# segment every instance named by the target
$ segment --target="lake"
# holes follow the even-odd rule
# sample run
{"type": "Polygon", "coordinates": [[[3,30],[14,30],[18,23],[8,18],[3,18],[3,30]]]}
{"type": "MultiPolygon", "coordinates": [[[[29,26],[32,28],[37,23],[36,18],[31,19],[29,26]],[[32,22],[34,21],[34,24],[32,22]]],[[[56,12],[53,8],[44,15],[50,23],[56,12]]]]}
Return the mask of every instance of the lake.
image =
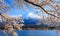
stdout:
{"type": "MultiPolygon", "coordinates": [[[[47,30],[49,31],[43,30],[23,30],[17,31],[16,29],[16,33],[17,32],[19,36],[60,36],[60,31],[58,30],[47,30]]],[[[5,36],[1,30],[0,32],[0,36],[5,36]]],[[[8,35],[11,36],[11,34],[8,35]]]]}

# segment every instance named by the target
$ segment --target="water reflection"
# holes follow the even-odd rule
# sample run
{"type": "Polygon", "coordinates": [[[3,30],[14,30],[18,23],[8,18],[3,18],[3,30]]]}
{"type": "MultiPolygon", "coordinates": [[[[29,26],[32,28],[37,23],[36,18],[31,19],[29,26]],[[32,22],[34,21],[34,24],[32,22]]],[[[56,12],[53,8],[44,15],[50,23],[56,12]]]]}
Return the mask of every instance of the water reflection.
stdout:
{"type": "MultiPolygon", "coordinates": [[[[44,30],[19,30],[21,31],[15,30],[18,34],[20,36],[60,36],[60,30],[46,30],[48,31],[44,30]]],[[[3,34],[0,30],[0,35],[3,36],[3,34]]],[[[11,36],[11,35],[12,34],[8,35],[11,36]]]]}
{"type": "Polygon", "coordinates": [[[47,30],[49,31],[43,30],[20,30],[22,31],[17,31],[19,35],[20,36],[60,36],[60,31],[58,30],[47,30]]]}

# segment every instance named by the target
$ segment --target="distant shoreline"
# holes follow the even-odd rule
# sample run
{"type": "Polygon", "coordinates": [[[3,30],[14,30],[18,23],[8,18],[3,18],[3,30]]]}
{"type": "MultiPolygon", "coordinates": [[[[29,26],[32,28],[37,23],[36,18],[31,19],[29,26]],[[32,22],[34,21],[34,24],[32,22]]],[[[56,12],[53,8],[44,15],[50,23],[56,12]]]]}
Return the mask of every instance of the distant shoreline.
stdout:
{"type": "MultiPolygon", "coordinates": [[[[43,25],[45,26],[37,25],[25,25],[20,28],[23,30],[46,30],[44,29],[48,30],[46,29],[51,30],[57,29],[60,30],[60,26],[49,26],[43,25]]],[[[2,28],[0,25],[0,29],[3,30],[4,29],[4,25],[2,28]]],[[[14,29],[15,29],[15,28],[14,27],[14,29]]]]}
{"type": "Polygon", "coordinates": [[[24,25],[26,26],[22,26],[22,30],[40,30],[51,29],[51,30],[56,29],[60,30],[60,26],[47,26],[35,25],[24,25]]]}

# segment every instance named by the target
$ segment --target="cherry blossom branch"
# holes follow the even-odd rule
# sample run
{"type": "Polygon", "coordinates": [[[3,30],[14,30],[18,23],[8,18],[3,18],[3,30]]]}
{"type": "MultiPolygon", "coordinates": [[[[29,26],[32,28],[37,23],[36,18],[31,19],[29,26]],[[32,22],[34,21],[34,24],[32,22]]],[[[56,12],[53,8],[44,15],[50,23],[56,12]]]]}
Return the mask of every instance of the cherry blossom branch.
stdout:
{"type": "Polygon", "coordinates": [[[53,14],[49,13],[40,5],[34,3],[27,0],[24,0],[24,1],[33,5],[39,7],[46,13],[52,16],[56,17],[60,19],[60,18],[53,14]]]}

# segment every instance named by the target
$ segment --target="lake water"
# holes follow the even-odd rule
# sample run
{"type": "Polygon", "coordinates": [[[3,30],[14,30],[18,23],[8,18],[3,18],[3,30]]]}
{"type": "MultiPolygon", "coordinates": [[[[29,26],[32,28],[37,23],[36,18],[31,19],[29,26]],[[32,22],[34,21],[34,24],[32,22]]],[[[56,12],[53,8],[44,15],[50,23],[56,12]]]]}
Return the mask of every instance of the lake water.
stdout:
{"type": "MultiPolygon", "coordinates": [[[[19,36],[60,36],[60,31],[58,30],[59,31],[55,30],[47,30],[49,31],[43,30],[22,30],[18,31],[15,32],[17,32],[19,36]]],[[[0,36],[4,36],[4,35],[0,30],[0,36]]],[[[11,36],[11,34],[8,35],[11,36]]]]}

